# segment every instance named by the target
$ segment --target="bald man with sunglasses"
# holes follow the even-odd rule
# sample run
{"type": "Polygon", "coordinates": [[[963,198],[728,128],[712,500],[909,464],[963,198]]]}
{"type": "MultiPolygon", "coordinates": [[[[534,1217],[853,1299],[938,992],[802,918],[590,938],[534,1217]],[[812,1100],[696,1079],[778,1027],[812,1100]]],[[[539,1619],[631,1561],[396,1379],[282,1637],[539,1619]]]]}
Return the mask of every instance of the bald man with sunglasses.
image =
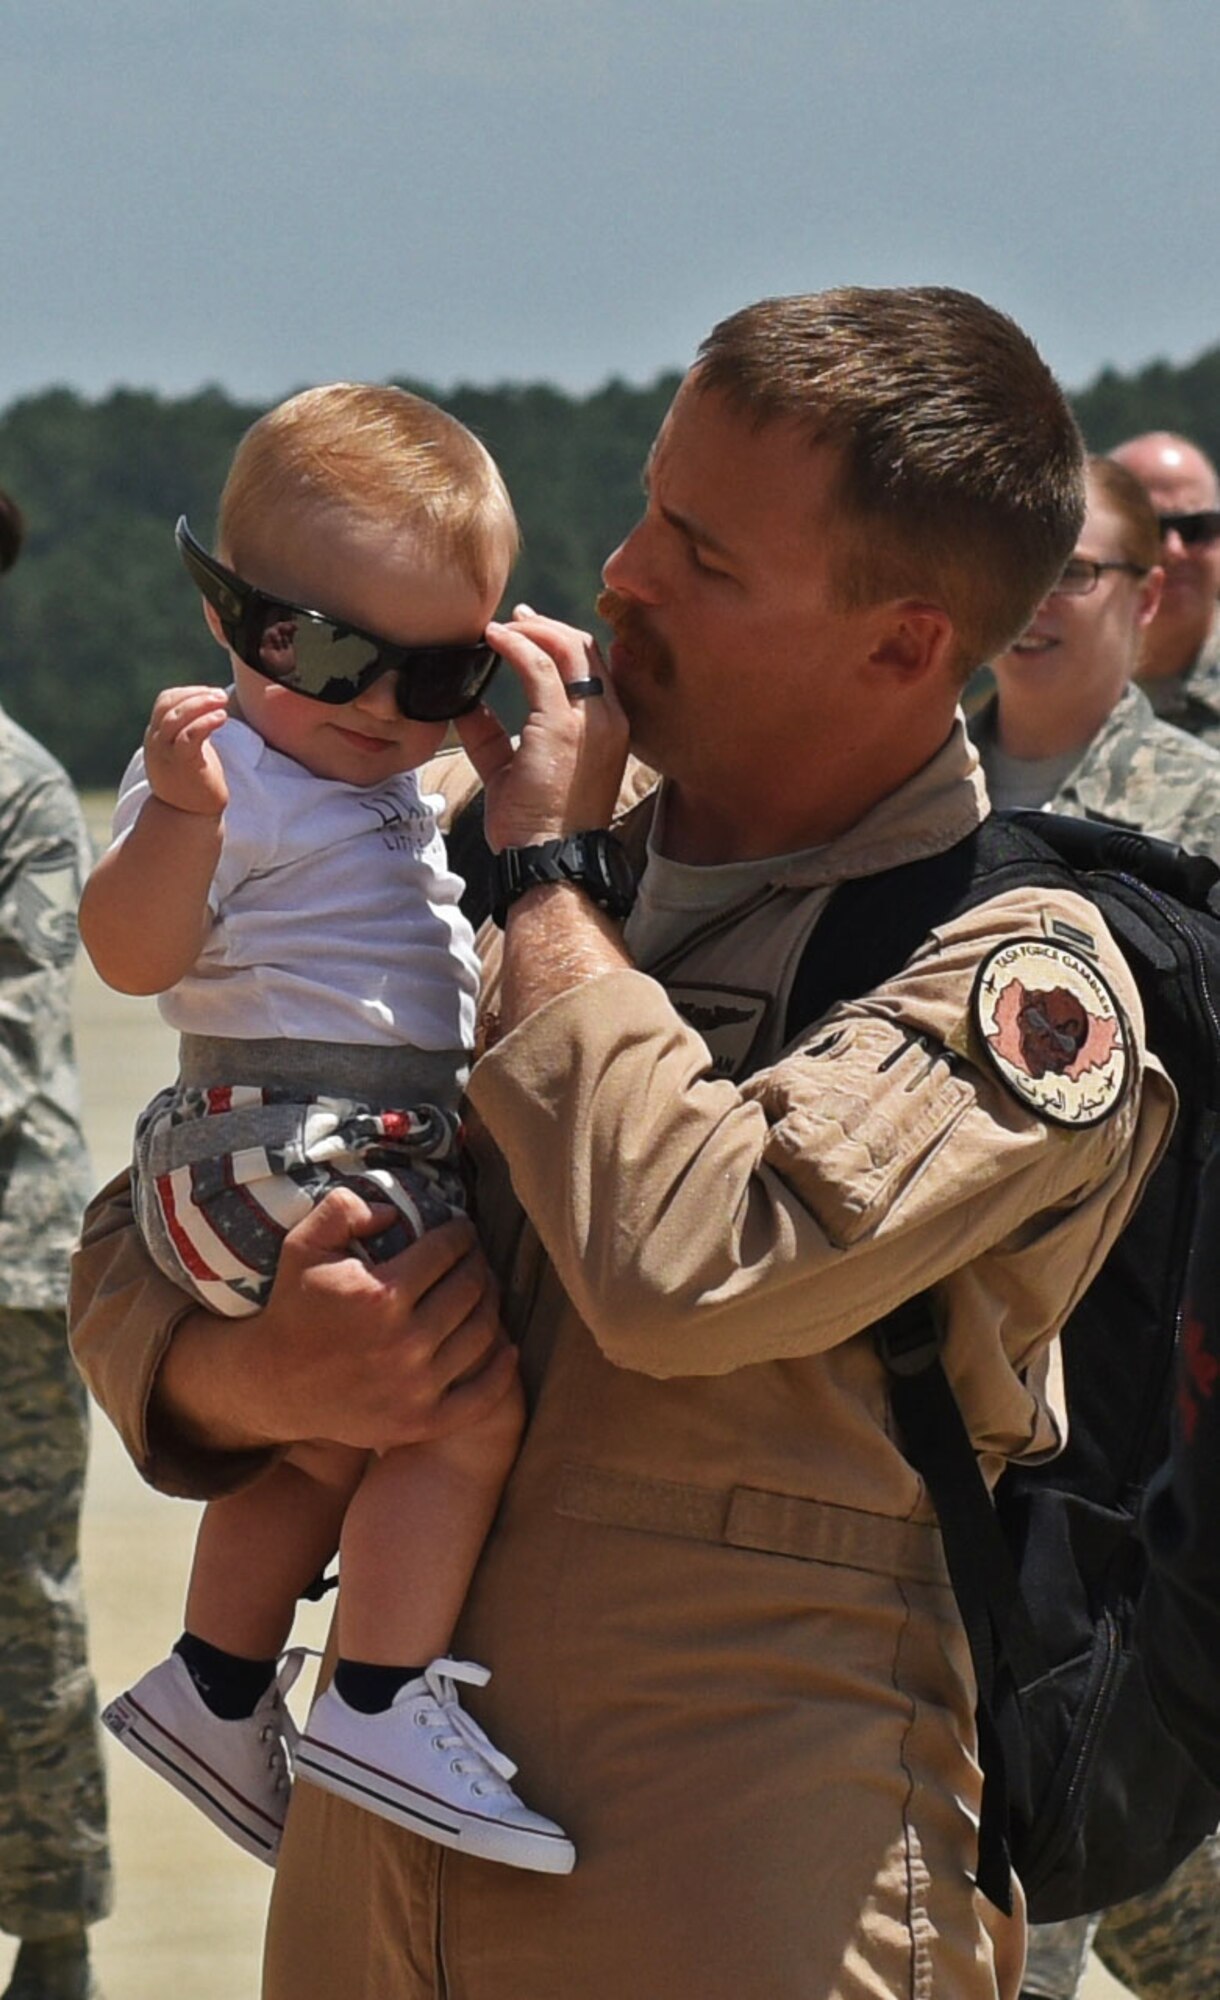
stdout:
{"type": "Polygon", "coordinates": [[[1138,677],[1156,712],[1167,721],[1220,748],[1220,475],[1209,457],[1187,438],[1158,430],[1136,436],[1116,446],[1109,455],[1135,475],[1147,491],[1159,518],[1164,582],[1159,608],[1145,635],[1138,677]]]}

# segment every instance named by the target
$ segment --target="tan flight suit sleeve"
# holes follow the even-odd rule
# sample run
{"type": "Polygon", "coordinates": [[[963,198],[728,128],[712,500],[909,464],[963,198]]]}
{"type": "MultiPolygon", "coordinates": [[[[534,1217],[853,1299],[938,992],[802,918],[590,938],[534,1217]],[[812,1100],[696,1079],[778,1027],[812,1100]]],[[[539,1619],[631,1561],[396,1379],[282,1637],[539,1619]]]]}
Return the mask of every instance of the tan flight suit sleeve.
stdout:
{"type": "MultiPolygon", "coordinates": [[[[1007,1090],[970,1041],[970,997],[981,958],[1003,940],[1039,934],[1047,894],[1022,889],[953,921],[905,969],[870,997],[832,1011],[794,1052],[744,1088],[710,1076],[707,1048],[648,976],[627,970],[582,985],[549,1003],[481,1059],[472,1077],[470,1098],[508,1162],[515,1187],[575,1307],[610,1361],[660,1377],[722,1373],[751,1364],[818,1353],[859,1332],[896,1304],[1001,1247],[1033,1237],[1047,1301],[1047,1338],[1095,1272],[1170,1129],[1174,1093],[1159,1068],[1144,1069],[1140,1000],[1118,950],[1104,937],[1099,961],[1130,1026],[1128,1087],[1103,1123],[1069,1130],[1047,1123],[1007,1090]]],[[[1097,913],[1077,897],[1057,895],[1054,909],[1095,933],[1097,913]]],[[[1028,1267],[1014,1281],[1029,1289],[1028,1267]]]]}
{"type": "Polygon", "coordinates": [[[115,1426],[142,1477],[168,1493],[197,1498],[213,1498],[246,1483],[271,1462],[274,1452],[209,1453],[174,1435],[158,1422],[153,1393],[158,1370],[179,1322],[195,1308],[193,1302],[157,1269],[148,1255],[133,1219],[129,1176],[123,1172],[97,1194],[86,1211],[81,1238],[72,1260],[68,1313],[71,1349],[88,1388],[115,1426]]]}

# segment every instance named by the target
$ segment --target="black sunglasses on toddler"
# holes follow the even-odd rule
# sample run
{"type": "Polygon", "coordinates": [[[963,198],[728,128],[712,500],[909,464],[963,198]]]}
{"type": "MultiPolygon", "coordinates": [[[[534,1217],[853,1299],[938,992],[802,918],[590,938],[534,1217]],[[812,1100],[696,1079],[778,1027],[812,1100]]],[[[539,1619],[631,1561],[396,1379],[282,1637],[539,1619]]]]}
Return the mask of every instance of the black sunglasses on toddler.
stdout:
{"type": "Polygon", "coordinates": [[[184,515],[176,524],[175,539],[187,571],[208,604],[215,609],[228,646],[247,667],[295,693],[335,706],[350,702],[387,673],[394,672],[397,707],[407,719],[428,722],[449,720],[476,708],[499,663],[499,655],[483,640],[468,644],[404,645],[391,642],[308,608],[267,596],[213,558],[192,535],[184,515]]]}

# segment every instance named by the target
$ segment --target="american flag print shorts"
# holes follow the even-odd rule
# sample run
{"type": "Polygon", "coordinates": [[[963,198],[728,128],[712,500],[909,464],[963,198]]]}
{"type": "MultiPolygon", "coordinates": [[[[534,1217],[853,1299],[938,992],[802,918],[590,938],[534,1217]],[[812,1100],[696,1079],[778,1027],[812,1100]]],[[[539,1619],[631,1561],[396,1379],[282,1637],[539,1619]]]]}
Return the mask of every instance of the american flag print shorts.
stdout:
{"type": "Polygon", "coordinates": [[[358,1101],[282,1087],[174,1085],[154,1097],[137,1122],[134,1149],[135,1210],[145,1242],[158,1267],[203,1304],[222,1315],[237,1317],[255,1313],[269,1296],[285,1234],[337,1186],[350,1187],[367,1200],[392,1204],[398,1212],[395,1224],[363,1246],[375,1260],[389,1256],[465,1208],[459,1159],[461,1124],[456,1114],[426,1103],[406,1109],[375,1109],[358,1101]]]}

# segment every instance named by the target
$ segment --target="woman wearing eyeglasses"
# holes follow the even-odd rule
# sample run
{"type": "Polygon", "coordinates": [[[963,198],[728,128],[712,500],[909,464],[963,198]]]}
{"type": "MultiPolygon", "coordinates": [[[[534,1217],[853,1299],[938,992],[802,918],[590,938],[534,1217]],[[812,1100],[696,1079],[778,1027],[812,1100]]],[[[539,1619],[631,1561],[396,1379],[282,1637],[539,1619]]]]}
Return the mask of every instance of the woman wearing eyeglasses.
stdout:
{"type": "Polygon", "coordinates": [[[1093,457],[1087,463],[1087,514],[1074,556],[1022,635],[993,664],[996,693],[970,722],[995,807],[1045,807],[1072,815],[1104,818],[1220,857],[1220,756],[1156,717],[1146,695],[1133,684],[1145,636],[1157,612],[1162,583],[1158,520],[1146,493],[1134,475],[1107,458],[1093,457]]]}
{"type": "MultiPolygon", "coordinates": [[[[970,723],[994,806],[1047,808],[1076,816],[1102,817],[1220,859],[1220,753],[1157,717],[1146,695],[1132,683],[1161,596],[1160,523],[1145,489],[1130,471],[1105,457],[1087,462],[1087,514],[1073,558],[1021,637],[994,664],[995,694],[970,723]]],[[[1212,1989],[1220,1957],[1220,1836],[1213,1836],[1194,1852],[1164,1887],[1097,1916],[1031,1928],[1022,2000],[1076,2000],[1092,1946],[1139,2000],[1187,2000],[1212,1989]]]]}

